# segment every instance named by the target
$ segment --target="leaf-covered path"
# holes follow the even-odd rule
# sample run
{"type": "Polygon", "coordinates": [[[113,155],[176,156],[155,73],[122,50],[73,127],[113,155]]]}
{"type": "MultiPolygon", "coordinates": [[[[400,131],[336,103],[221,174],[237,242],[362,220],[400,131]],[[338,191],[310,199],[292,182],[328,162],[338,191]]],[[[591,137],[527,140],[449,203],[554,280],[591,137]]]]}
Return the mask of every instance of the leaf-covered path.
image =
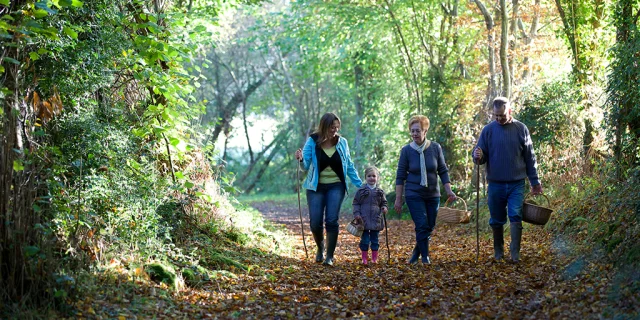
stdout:
{"type": "MultiPolygon", "coordinates": [[[[567,261],[562,260],[563,247],[541,228],[529,226],[525,231],[523,239],[522,264],[493,263],[491,241],[487,236],[481,237],[480,261],[476,263],[476,249],[474,226],[438,226],[433,236],[431,256],[433,264],[429,266],[416,265],[410,266],[405,263],[414,242],[412,221],[389,220],[389,245],[392,260],[388,261],[385,237],[381,232],[380,263],[366,267],[361,264],[357,238],[350,235],[342,228],[336,253],[337,263],[335,267],[326,267],[313,262],[315,247],[304,217],[309,260],[305,258],[297,209],[271,203],[263,203],[256,207],[270,220],[282,224],[299,237],[296,247],[296,255],[291,257],[272,257],[262,261],[265,274],[258,276],[246,276],[233,280],[222,288],[215,287],[193,293],[186,301],[195,301],[209,311],[202,316],[252,318],[276,317],[289,318],[399,317],[418,318],[434,316],[438,318],[464,318],[485,317],[542,319],[547,318],[597,318],[603,315],[609,302],[607,277],[593,278],[589,269],[599,268],[603,275],[610,266],[596,265],[585,262],[566,268],[567,261]]],[[[342,214],[342,227],[348,222],[349,214],[342,214]]]]}
{"type": "MultiPolygon", "coordinates": [[[[306,219],[305,228],[309,259],[305,258],[297,209],[273,203],[261,203],[256,206],[267,219],[286,226],[298,238],[294,255],[286,257],[266,254],[242,262],[255,265],[249,272],[241,272],[237,278],[223,277],[198,289],[188,288],[171,297],[158,297],[154,288],[141,288],[118,302],[101,303],[100,310],[92,308],[89,313],[122,318],[235,318],[243,319],[380,317],[385,318],[506,318],[510,319],[611,318],[616,314],[612,306],[625,309],[634,308],[625,304],[632,300],[615,294],[619,290],[612,290],[612,266],[598,264],[581,259],[571,261],[566,255],[566,247],[540,227],[526,226],[523,238],[522,263],[515,265],[505,262],[493,263],[491,241],[487,233],[480,238],[480,261],[476,262],[475,225],[457,226],[438,225],[432,239],[431,266],[405,264],[414,243],[412,221],[388,220],[391,260],[387,261],[385,235],[381,233],[380,263],[364,267],[360,261],[358,239],[341,230],[336,256],[336,267],[326,267],[313,262],[315,246],[312,242],[306,219]]],[[[349,214],[342,214],[342,227],[348,222],[349,214]]],[[[88,309],[89,301],[84,306],[78,301],[78,309],[88,309]]],[[[96,300],[91,298],[91,305],[96,306],[96,300]]]]}

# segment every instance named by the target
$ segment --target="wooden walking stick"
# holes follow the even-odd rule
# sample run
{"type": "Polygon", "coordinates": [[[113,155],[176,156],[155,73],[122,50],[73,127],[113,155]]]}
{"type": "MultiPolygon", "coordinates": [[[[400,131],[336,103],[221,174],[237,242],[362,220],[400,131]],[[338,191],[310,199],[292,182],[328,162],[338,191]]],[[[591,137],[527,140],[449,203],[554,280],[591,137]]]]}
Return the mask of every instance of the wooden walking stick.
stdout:
{"type": "Polygon", "coordinates": [[[306,257],[308,260],[308,253],[306,245],[305,237],[304,228],[302,217],[301,207],[300,184],[299,174],[300,168],[300,161],[296,159],[297,165],[297,193],[298,197],[299,213],[303,243],[305,251],[306,257]]]}
{"type": "Polygon", "coordinates": [[[390,264],[390,254],[389,243],[388,232],[388,228],[386,218],[386,214],[383,213],[384,224],[385,226],[385,231],[386,243],[388,255],[388,259],[387,263],[390,264]]]}
{"type": "Polygon", "coordinates": [[[480,192],[479,185],[479,181],[480,177],[479,170],[480,168],[478,164],[476,164],[476,217],[476,235],[477,249],[476,262],[478,262],[479,258],[479,190],[480,192]]]}

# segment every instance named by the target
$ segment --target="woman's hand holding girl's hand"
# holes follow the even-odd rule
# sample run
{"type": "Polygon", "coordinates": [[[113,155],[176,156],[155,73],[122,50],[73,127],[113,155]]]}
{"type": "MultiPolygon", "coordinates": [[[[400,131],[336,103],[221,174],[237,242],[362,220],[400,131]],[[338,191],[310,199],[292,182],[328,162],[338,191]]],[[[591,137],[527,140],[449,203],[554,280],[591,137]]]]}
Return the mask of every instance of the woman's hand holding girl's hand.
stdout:
{"type": "Polygon", "coordinates": [[[297,151],[296,149],[295,156],[298,161],[300,161],[302,160],[302,151],[303,150],[299,149],[297,151]]]}
{"type": "Polygon", "coordinates": [[[400,199],[396,198],[394,205],[394,208],[397,213],[399,213],[401,212],[403,203],[402,204],[402,199],[400,199]]]}

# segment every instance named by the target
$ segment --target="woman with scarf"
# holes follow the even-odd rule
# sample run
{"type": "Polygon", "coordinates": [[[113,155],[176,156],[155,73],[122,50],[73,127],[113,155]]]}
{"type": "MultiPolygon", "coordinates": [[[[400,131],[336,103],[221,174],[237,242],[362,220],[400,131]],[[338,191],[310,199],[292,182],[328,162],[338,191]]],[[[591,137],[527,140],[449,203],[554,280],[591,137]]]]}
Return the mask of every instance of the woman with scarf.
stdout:
{"type": "Polygon", "coordinates": [[[397,212],[401,211],[403,203],[403,194],[405,194],[406,203],[415,226],[417,244],[414,248],[413,253],[408,263],[413,264],[417,263],[421,255],[423,264],[430,264],[429,251],[429,241],[435,225],[440,202],[440,190],[437,178],[440,177],[450,201],[456,200],[456,195],[452,192],[447,167],[441,146],[437,143],[426,138],[430,123],[429,119],[422,115],[412,116],[408,123],[409,131],[413,141],[401,149],[396,176],[396,197],[394,207],[397,212]]]}

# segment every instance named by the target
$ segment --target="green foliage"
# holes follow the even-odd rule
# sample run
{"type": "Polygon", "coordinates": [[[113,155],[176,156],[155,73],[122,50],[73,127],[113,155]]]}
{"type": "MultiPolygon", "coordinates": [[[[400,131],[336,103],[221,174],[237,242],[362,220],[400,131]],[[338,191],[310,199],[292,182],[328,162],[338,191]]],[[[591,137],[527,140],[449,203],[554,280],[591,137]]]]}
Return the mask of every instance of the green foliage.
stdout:
{"type": "MultiPolygon", "coordinates": [[[[11,198],[14,203],[26,203],[34,217],[44,217],[44,221],[17,231],[26,235],[35,234],[19,251],[27,263],[16,270],[35,270],[30,281],[50,280],[55,268],[64,269],[71,279],[80,270],[126,260],[125,269],[154,260],[168,261],[198,267],[199,252],[182,246],[202,238],[210,248],[214,244],[230,245],[225,235],[247,246],[270,242],[275,233],[263,229],[246,236],[252,225],[241,231],[225,220],[225,211],[235,211],[221,194],[200,152],[194,146],[201,137],[194,124],[203,111],[203,104],[192,95],[202,78],[200,66],[191,64],[192,58],[211,35],[201,20],[194,20],[194,15],[217,11],[214,1],[194,1],[191,13],[180,4],[170,1],[159,6],[143,1],[93,1],[83,4],[78,1],[27,1],[13,12],[3,10],[0,25],[0,37],[4,38],[2,50],[2,127],[3,141],[8,141],[6,128],[18,127],[8,119],[21,114],[19,138],[27,142],[29,147],[11,154],[8,162],[14,172],[39,183],[30,193],[38,196],[33,204],[29,199],[11,198]],[[40,103],[53,96],[58,97],[60,110],[43,118],[40,103]],[[49,243],[56,243],[55,251],[50,248],[49,243]],[[7,78],[7,73],[21,78],[7,78]]],[[[45,286],[47,294],[63,304],[80,291],[62,281],[45,286]]],[[[16,298],[32,297],[46,305],[48,300],[38,300],[38,286],[34,285],[16,298]]],[[[242,265],[223,257],[216,260],[219,267],[235,263],[243,270],[242,265]]],[[[163,282],[166,275],[152,267],[156,272],[163,282]]]]}
{"type": "Polygon", "coordinates": [[[153,281],[164,283],[168,285],[168,286],[177,290],[178,288],[177,276],[175,272],[175,268],[169,264],[161,263],[152,263],[145,266],[145,270],[153,281]]]}
{"type": "Polygon", "coordinates": [[[515,114],[515,118],[526,124],[530,132],[536,153],[539,174],[544,178],[557,179],[575,178],[578,170],[581,166],[586,156],[586,150],[590,147],[584,145],[583,136],[585,132],[585,121],[594,121],[587,116],[581,92],[577,84],[567,81],[560,80],[543,84],[540,88],[533,88],[527,91],[520,110],[515,114]]]}
{"type": "Polygon", "coordinates": [[[554,215],[552,227],[555,231],[571,238],[580,244],[584,253],[599,254],[620,266],[637,264],[638,244],[636,240],[640,232],[638,225],[639,208],[637,196],[640,191],[640,170],[636,169],[629,173],[630,178],[625,181],[619,181],[611,176],[614,170],[602,162],[601,167],[608,170],[599,171],[596,177],[584,177],[573,184],[568,184],[560,193],[563,199],[569,199],[560,204],[554,215]]]}
{"type": "Polygon", "coordinates": [[[517,113],[517,118],[527,124],[533,140],[539,143],[554,145],[558,148],[563,149],[567,148],[573,141],[567,137],[568,135],[572,137],[576,134],[572,131],[582,131],[580,125],[580,113],[584,107],[580,105],[580,92],[577,86],[567,81],[562,80],[543,84],[540,88],[534,88],[526,95],[522,105],[522,110],[517,113]]]}
{"type": "Polygon", "coordinates": [[[53,163],[49,184],[49,190],[53,196],[50,209],[56,212],[54,220],[57,234],[67,243],[71,245],[77,237],[84,238],[91,255],[96,255],[94,246],[103,240],[111,244],[101,253],[108,256],[130,251],[132,247],[147,248],[159,246],[160,217],[155,210],[169,186],[167,181],[160,176],[153,162],[155,155],[152,143],[140,149],[141,141],[136,137],[131,135],[129,128],[124,122],[106,121],[88,110],[86,112],[65,116],[56,121],[50,128],[52,146],[45,149],[53,163]]]}
{"type": "Polygon", "coordinates": [[[247,235],[243,233],[238,230],[233,229],[229,229],[224,232],[224,236],[230,240],[237,243],[241,245],[246,245],[249,239],[247,235]]]}
{"type": "Polygon", "coordinates": [[[640,58],[637,54],[640,49],[640,30],[637,25],[635,15],[631,12],[637,12],[638,8],[637,2],[624,0],[617,2],[614,12],[614,24],[617,29],[617,42],[611,50],[612,61],[609,66],[611,74],[609,78],[607,87],[609,112],[607,114],[607,122],[609,126],[609,139],[615,150],[615,155],[620,167],[619,175],[626,170],[640,165],[640,90],[637,84],[640,78],[640,72],[636,66],[640,63],[640,58]]]}

